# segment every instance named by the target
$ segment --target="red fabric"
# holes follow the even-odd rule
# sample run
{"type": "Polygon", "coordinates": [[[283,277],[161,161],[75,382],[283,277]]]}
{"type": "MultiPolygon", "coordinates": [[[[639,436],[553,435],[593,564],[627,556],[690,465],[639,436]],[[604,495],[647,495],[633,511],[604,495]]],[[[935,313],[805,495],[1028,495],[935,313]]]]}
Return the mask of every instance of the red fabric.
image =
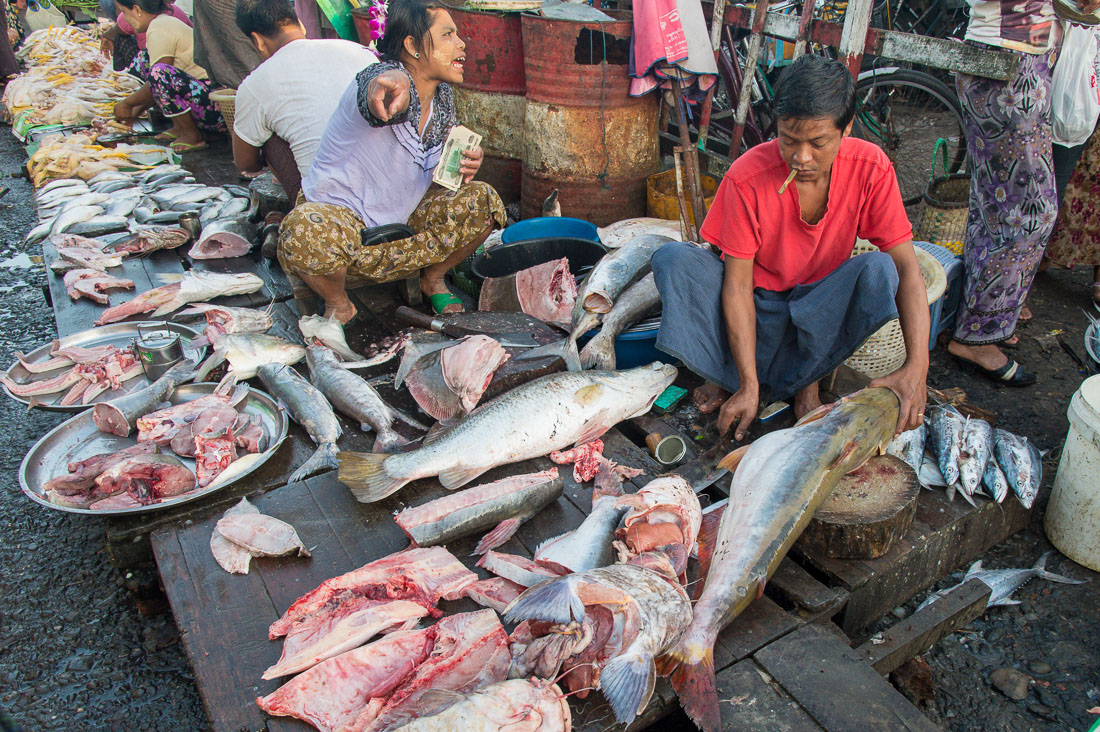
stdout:
{"type": "Polygon", "coordinates": [[[700,231],[702,238],[718,247],[723,253],[737,258],[754,260],[753,285],[767,290],[780,291],[822,280],[850,256],[857,236],[868,240],[884,252],[912,239],[912,229],[903,204],[893,166],[884,152],[872,143],[850,137],[843,140],[832,169],[828,208],[820,222],[812,226],[802,221],[796,184],[792,183],[782,196],[778,192],[790,171],[779,152],[777,140],[758,145],[739,157],[726,173],[700,231]]]}

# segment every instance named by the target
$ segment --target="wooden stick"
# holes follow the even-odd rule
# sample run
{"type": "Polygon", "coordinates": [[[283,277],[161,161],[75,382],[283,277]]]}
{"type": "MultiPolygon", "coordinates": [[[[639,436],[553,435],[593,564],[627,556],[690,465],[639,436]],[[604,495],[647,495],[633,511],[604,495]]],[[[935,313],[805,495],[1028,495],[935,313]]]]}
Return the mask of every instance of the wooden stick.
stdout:
{"type": "Polygon", "coordinates": [[[677,111],[677,120],[681,142],[684,166],[687,182],[688,206],[692,213],[692,219],[697,227],[707,212],[701,190],[702,186],[698,168],[698,160],[691,142],[689,129],[684,111],[684,101],[681,82],[678,75],[673,75],[674,94],[677,111]]]}
{"type": "Polygon", "coordinates": [[[778,194],[780,195],[784,194],[790,184],[796,175],[798,171],[796,169],[792,169],[786,179],[782,185],[778,190],[778,194]]]}
{"type": "Polygon", "coordinates": [[[675,146],[673,157],[675,169],[677,196],[677,201],[680,213],[681,233],[687,241],[698,242],[697,231],[692,219],[688,213],[688,207],[685,200],[682,176],[683,172],[681,161],[684,151],[681,146],[675,146]]]}

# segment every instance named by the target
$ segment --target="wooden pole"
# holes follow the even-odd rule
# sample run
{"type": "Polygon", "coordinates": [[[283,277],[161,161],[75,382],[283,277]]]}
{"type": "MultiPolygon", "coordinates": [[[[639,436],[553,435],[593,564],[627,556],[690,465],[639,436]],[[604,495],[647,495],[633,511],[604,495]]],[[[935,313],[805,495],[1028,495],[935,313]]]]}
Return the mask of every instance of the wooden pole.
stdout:
{"type": "Polygon", "coordinates": [[[816,6],[816,0],[805,0],[800,18],[798,30],[793,56],[796,59],[805,53],[807,43],[810,33],[811,24],[816,6]]]}
{"type": "Polygon", "coordinates": [[[755,68],[763,43],[763,32],[769,0],[759,0],[753,10],[751,34],[748,49],[743,67],[743,77],[734,119],[735,123],[732,131],[729,157],[736,159],[739,155],[750,103],[751,90],[755,75],[755,68]]]}
{"type": "Polygon", "coordinates": [[[677,201],[680,215],[681,233],[685,241],[698,242],[698,234],[692,220],[688,215],[687,205],[685,201],[683,182],[682,176],[683,172],[681,160],[685,150],[680,146],[675,146],[673,155],[675,170],[676,181],[677,201]]]}
{"type": "Polygon", "coordinates": [[[701,189],[701,181],[698,168],[698,160],[695,149],[691,144],[690,133],[684,111],[684,104],[680,79],[674,75],[673,81],[679,133],[683,150],[683,159],[687,180],[687,185],[689,208],[693,213],[692,220],[700,223],[706,211],[701,189]]]}
{"type": "Polygon", "coordinates": [[[839,60],[844,63],[854,78],[858,78],[859,73],[866,42],[874,0],[849,0],[845,13],[839,48],[839,60]]]}
{"type": "MultiPolygon", "coordinates": [[[[726,3],[726,0],[716,0],[713,9],[710,31],[710,38],[712,49],[717,60],[720,50],[726,3]]],[[[709,129],[714,95],[718,80],[709,90],[701,106],[698,139],[697,145],[699,150],[705,150],[709,129]]]]}

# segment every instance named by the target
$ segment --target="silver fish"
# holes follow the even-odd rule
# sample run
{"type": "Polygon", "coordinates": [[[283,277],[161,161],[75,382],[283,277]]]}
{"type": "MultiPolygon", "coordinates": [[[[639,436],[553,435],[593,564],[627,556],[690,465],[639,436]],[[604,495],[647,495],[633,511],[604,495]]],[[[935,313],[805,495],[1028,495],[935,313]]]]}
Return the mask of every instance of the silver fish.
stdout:
{"type": "Polygon", "coordinates": [[[960,484],[965,496],[970,496],[979,491],[986,465],[993,451],[994,439],[993,429],[988,423],[981,419],[972,417],[967,419],[964,427],[959,467],[960,475],[960,484]]]}
{"type": "Polygon", "coordinates": [[[236,219],[221,219],[205,227],[200,237],[188,252],[188,256],[194,259],[208,259],[243,257],[252,247],[257,237],[257,227],[243,216],[236,219]]]}
{"type": "Polygon", "coordinates": [[[965,419],[953,406],[934,406],[928,413],[930,441],[944,479],[950,487],[959,481],[959,465],[965,419]]]}
{"type": "Polygon", "coordinates": [[[213,344],[213,352],[203,363],[196,374],[195,381],[203,381],[213,368],[228,359],[230,367],[225,379],[245,380],[256,375],[260,366],[270,364],[290,365],[298,362],[305,357],[305,350],[302,346],[294,344],[277,337],[260,333],[234,333],[222,337],[213,344]]]}
{"type": "Polygon", "coordinates": [[[924,454],[924,448],[927,434],[925,426],[922,422],[918,427],[900,434],[887,446],[886,453],[897,457],[912,467],[919,476],[924,454]]]}
{"type": "Polygon", "coordinates": [[[136,195],[127,195],[125,196],[113,196],[106,210],[106,214],[110,216],[116,216],[127,217],[134,212],[140,200],[140,196],[136,195]]]}
{"type": "Polygon", "coordinates": [[[918,473],[918,480],[922,487],[929,489],[936,487],[947,487],[947,483],[944,479],[936,458],[929,451],[925,451],[922,457],[922,461],[920,469],[918,473]]]}
{"type": "Polygon", "coordinates": [[[308,315],[299,319],[299,329],[308,344],[314,337],[334,352],[338,356],[346,361],[364,361],[364,357],[351,350],[346,341],[343,327],[335,316],[328,318],[318,315],[308,315]]]}
{"type": "Polygon", "coordinates": [[[294,420],[303,427],[318,447],[314,454],[289,477],[288,482],[298,482],[320,471],[337,467],[337,453],[336,440],[341,436],[341,428],[331,406],[318,390],[289,366],[282,364],[267,363],[256,369],[260,379],[271,392],[284,406],[294,420]]]}
{"type": "Polygon", "coordinates": [[[106,182],[125,181],[133,183],[133,177],[123,172],[112,170],[106,170],[92,177],[88,182],[89,186],[106,182]]]}
{"type": "Polygon", "coordinates": [[[167,211],[157,212],[150,208],[139,204],[135,209],[133,213],[135,221],[140,224],[169,224],[178,223],[179,219],[179,212],[167,211]]]}
{"type": "Polygon", "coordinates": [[[1007,478],[1006,477],[995,459],[988,459],[982,480],[983,485],[990,496],[998,502],[1002,502],[1008,494],[1010,490],[1007,478]]]}
{"type": "Polygon", "coordinates": [[[596,498],[591,512],[577,529],[547,540],[538,547],[533,557],[537,561],[559,566],[571,572],[581,572],[610,565],[616,560],[613,545],[616,528],[629,507],[618,503],[617,497],[608,495],[596,498]]]}
{"type": "Polygon", "coordinates": [[[128,228],[129,222],[125,216],[119,216],[104,214],[82,222],[74,224],[67,229],[65,233],[91,237],[95,237],[123,231],[128,228]]]}
{"type": "Polygon", "coordinates": [[[600,331],[585,346],[580,353],[582,368],[616,369],[615,340],[621,332],[645,316],[651,309],[660,304],[660,296],[651,272],[624,291],[616,300],[610,312],[604,317],[600,331]]]}
{"type": "Polygon", "coordinates": [[[67,231],[76,224],[87,221],[103,214],[105,209],[101,206],[95,205],[89,205],[68,209],[58,215],[54,220],[50,230],[50,235],[56,235],[67,231]]]}
{"type": "Polygon", "coordinates": [[[139,194],[140,188],[136,187],[132,181],[128,179],[116,179],[101,182],[90,186],[91,190],[102,193],[114,193],[126,190],[132,190],[139,194]]]}
{"type": "Polygon", "coordinates": [[[200,216],[200,224],[204,227],[214,222],[219,216],[222,209],[227,203],[217,201],[201,203],[200,216]]]}
{"type": "Polygon", "coordinates": [[[208,343],[215,343],[226,334],[255,332],[260,333],[265,332],[273,326],[274,320],[269,310],[259,310],[251,308],[240,308],[214,305],[207,303],[194,303],[188,308],[180,312],[180,316],[203,314],[207,323],[204,333],[208,343]]]}
{"type": "Polygon", "coordinates": [[[394,430],[393,425],[397,419],[425,431],[427,428],[387,404],[369,383],[340,364],[331,350],[323,346],[308,347],[306,356],[312,383],[338,411],[358,421],[364,431],[373,429],[377,436],[372,450],[377,453],[388,453],[410,442],[394,430]]]}
{"type": "MultiPolygon", "coordinates": [[[[168,199],[168,204],[165,208],[173,208],[182,203],[196,203],[212,199],[216,197],[221,193],[220,189],[210,187],[202,186],[197,187],[176,195],[168,199]]],[[[168,196],[168,192],[159,192],[153,196],[154,200],[163,199],[168,196]]]]}
{"type": "Polygon", "coordinates": [[[247,211],[249,206],[248,200],[240,197],[234,197],[224,203],[218,214],[218,218],[234,218],[247,211]]]}
{"type": "Polygon", "coordinates": [[[25,241],[29,244],[33,244],[46,239],[49,235],[53,224],[53,220],[47,220],[34,227],[27,235],[25,241]]]}
{"type": "Polygon", "coordinates": [[[417,450],[389,456],[346,452],[340,454],[339,479],[349,487],[359,500],[369,502],[383,499],[414,479],[436,476],[447,489],[460,487],[493,467],[542,456],[559,449],[591,441],[621,421],[647,412],[657,397],[676,378],[676,367],[656,363],[625,371],[589,371],[552,374],[520,386],[482,406],[461,421],[429,439],[417,450]]]}
{"type": "Polygon", "coordinates": [[[575,340],[599,323],[599,316],[610,312],[617,297],[631,284],[650,271],[650,261],[653,253],[674,239],[658,235],[641,235],[600,259],[580,286],[573,312],[571,338],[575,340]]]}
{"type": "Polygon", "coordinates": [[[1008,483],[1020,502],[1026,509],[1030,509],[1036,497],[1042,481],[1042,473],[1043,469],[1041,456],[1037,448],[1026,438],[1001,429],[995,429],[994,456],[1006,476],[1008,483]]]}
{"type": "Polygon", "coordinates": [[[50,181],[37,190],[36,196],[42,196],[63,188],[80,187],[87,188],[87,184],[82,180],[74,178],[63,178],[50,181]]]}
{"type": "Polygon", "coordinates": [[[1087,580],[1076,580],[1044,570],[1046,563],[1054,551],[1044,553],[1031,568],[991,570],[983,570],[981,560],[976,561],[969,569],[963,579],[958,585],[938,591],[925,599],[917,609],[920,610],[967,581],[977,578],[990,587],[991,593],[986,607],[1017,605],[1020,601],[1012,599],[1011,595],[1020,587],[1035,577],[1066,584],[1083,584],[1087,580]]]}

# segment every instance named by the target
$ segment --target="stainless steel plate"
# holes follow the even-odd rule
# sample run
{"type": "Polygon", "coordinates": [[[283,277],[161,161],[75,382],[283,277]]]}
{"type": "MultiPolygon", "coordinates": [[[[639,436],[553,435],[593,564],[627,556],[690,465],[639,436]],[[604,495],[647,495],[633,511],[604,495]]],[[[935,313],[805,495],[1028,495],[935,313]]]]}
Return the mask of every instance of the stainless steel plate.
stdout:
{"type": "Polygon", "coordinates": [[[1095,321],[1086,328],[1084,339],[1085,345],[1088,354],[1098,367],[1100,364],[1100,327],[1095,321]]]}
{"type": "MultiPolygon", "coordinates": [[[[240,476],[224,484],[204,488],[151,505],[125,509],[103,510],[63,507],[48,501],[40,487],[50,479],[68,473],[67,464],[97,455],[116,451],[136,444],[136,435],[122,438],[100,432],[93,422],[90,410],[74,416],[45,435],[29,450],[20,467],[19,478],[22,491],[33,500],[52,509],[82,514],[109,515],[140,513],[162,509],[192,501],[232,484],[250,474],[271,457],[286,437],[289,423],[285,412],[268,394],[251,388],[249,394],[237,407],[246,414],[260,416],[264,432],[263,451],[255,465],[240,476]]],[[[217,385],[212,383],[182,385],[176,389],[170,400],[174,404],[190,401],[213,392],[217,385]]],[[[187,467],[194,471],[194,459],[180,458],[187,467]]],[[[162,452],[173,454],[165,447],[162,452]]]]}
{"type": "MultiPolygon", "coordinates": [[[[60,347],[80,346],[86,348],[109,345],[124,348],[130,345],[132,340],[138,337],[138,326],[146,330],[166,330],[180,335],[185,357],[196,363],[206,355],[206,347],[192,348],[190,342],[200,335],[200,331],[192,327],[172,322],[156,321],[119,323],[90,329],[59,339],[60,347]]],[[[121,389],[105,392],[89,403],[63,406],[59,403],[68,390],[37,397],[36,406],[45,410],[74,413],[83,411],[97,403],[107,401],[144,387],[151,382],[142,374],[123,383],[121,389]]],[[[65,372],[71,366],[40,374],[29,373],[18,360],[6,372],[7,377],[19,384],[53,378],[65,372]]],[[[29,363],[48,361],[53,346],[52,342],[39,347],[24,357],[29,363]]],[[[10,397],[23,404],[30,405],[29,398],[14,395],[5,385],[4,390],[10,397]]]]}

